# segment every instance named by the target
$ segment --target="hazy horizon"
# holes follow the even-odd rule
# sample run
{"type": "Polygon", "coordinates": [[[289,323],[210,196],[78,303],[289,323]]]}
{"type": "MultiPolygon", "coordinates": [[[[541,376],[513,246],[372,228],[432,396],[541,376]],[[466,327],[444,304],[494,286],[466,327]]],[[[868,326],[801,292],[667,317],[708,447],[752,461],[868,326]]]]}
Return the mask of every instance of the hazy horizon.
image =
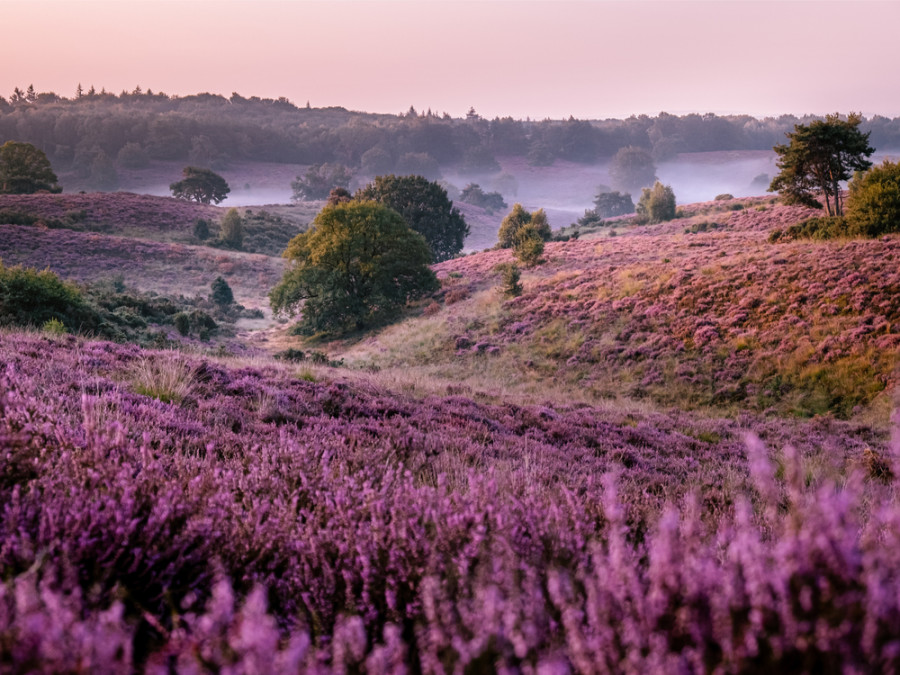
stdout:
{"type": "Polygon", "coordinates": [[[397,114],[413,107],[460,117],[472,106],[484,117],[621,119],[633,114],[684,113],[748,114],[757,117],[856,111],[900,117],[900,95],[884,81],[885,68],[900,56],[893,33],[900,20],[900,2],[772,2],[767,0],[719,2],[485,0],[481,2],[441,0],[279,0],[213,2],[209,0],[3,0],[0,17],[10,28],[0,46],[0,96],[28,86],[72,97],[78,84],[117,93],[139,86],[180,96],[204,92],[291,99],[295,104],[397,114]],[[837,50],[839,58],[820,58],[823,50],[837,50]]]}

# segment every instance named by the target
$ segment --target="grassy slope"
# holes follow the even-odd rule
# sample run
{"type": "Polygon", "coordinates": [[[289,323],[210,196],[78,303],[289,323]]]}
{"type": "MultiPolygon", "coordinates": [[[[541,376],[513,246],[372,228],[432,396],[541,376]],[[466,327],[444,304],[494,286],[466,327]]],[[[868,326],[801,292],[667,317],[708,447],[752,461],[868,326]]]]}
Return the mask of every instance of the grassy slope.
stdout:
{"type": "Polygon", "coordinates": [[[870,404],[883,422],[892,406],[900,332],[899,239],[768,244],[767,233],[809,215],[808,209],[761,204],[733,212],[712,202],[688,207],[691,217],[656,226],[630,228],[614,238],[605,236],[547,245],[544,264],[523,272],[525,293],[513,301],[502,298],[496,264],[513,259],[509,251],[491,251],[437,265],[445,286],[444,303],[438,312],[408,320],[361,341],[341,345],[337,351],[350,362],[390,369],[492,396],[517,395],[533,401],[549,395],[588,401],[625,397],[665,406],[714,407],[722,411],[753,410],[806,415],[831,412],[844,417],[865,413],[870,404]],[[685,233],[701,223],[717,223],[709,232],[685,233]]]}
{"type": "MultiPolygon", "coordinates": [[[[510,301],[498,294],[497,263],[511,259],[509,251],[485,251],[436,266],[445,286],[439,312],[409,319],[363,339],[328,347],[354,366],[387,368],[401,387],[446,391],[448,387],[490,400],[569,401],[626,400],[628,406],[711,408],[730,414],[743,409],[805,415],[828,413],[884,422],[892,405],[900,330],[900,283],[894,262],[899,252],[897,239],[847,242],[768,244],[767,233],[813,213],[805,208],[772,205],[762,198],[707,203],[682,206],[685,218],[651,227],[619,227],[615,239],[602,230],[575,241],[548,244],[545,263],[524,272],[525,294],[510,301]]],[[[80,224],[104,233],[1,225],[0,256],[6,263],[52,268],[66,278],[94,280],[121,275],[129,286],[170,294],[205,293],[214,277],[224,275],[244,306],[266,308],[266,294],[283,272],[282,259],[185,244],[195,217],[215,217],[222,209],[198,206],[172,199],[123,194],[49,195],[0,198],[0,209],[22,210],[48,218],[63,218],[74,210],[87,212],[80,224]]],[[[268,349],[285,346],[293,340],[270,339],[268,349]]]]}
{"type": "MultiPolygon", "coordinates": [[[[499,297],[494,265],[511,257],[507,251],[489,251],[438,265],[446,286],[438,312],[405,321],[362,340],[332,345],[360,370],[205,358],[64,337],[0,332],[0,503],[4,545],[0,551],[0,649],[14,666],[39,663],[60,671],[113,663],[124,672],[136,665],[239,663],[268,672],[288,672],[289,650],[310,640],[292,659],[328,672],[395,646],[394,662],[432,671],[553,662],[577,671],[593,660],[614,672],[674,671],[686,656],[739,673],[757,666],[786,672],[836,663],[895,663],[897,547],[893,545],[898,521],[887,434],[882,428],[822,416],[808,421],[748,412],[730,416],[656,407],[660,404],[696,406],[728,380],[728,358],[761,360],[814,340],[828,371],[830,350],[858,359],[895,355],[898,239],[773,246],[765,233],[804,214],[778,207],[716,214],[723,226],[710,233],[683,234],[712,214],[608,237],[548,245],[546,263],[525,273],[526,294],[510,302],[499,297]],[[775,460],[748,459],[747,432],[763,438],[775,460]],[[821,644],[812,638],[848,615],[859,617],[821,644]],[[658,381],[637,379],[668,359],[677,361],[658,381]],[[618,498],[601,476],[617,473],[618,498]],[[864,511],[874,520],[868,530],[855,519],[864,511]],[[676,386],[680,400],[665,398],[668,385],[676,386]],[[857,467],[868,477],[843,481],[857,467]],[[749,497],[757,515],[742,515],[749,497]]],[[[226,266],[236,292],[262,297],[278,274],[279,259],[92,233],[2,226],[0,257],[48,261],[82,278],[119,270],[131,281],[176,290],[226,266]]],[[[368,672],[397,672],[376,659],[368,672]]]]}

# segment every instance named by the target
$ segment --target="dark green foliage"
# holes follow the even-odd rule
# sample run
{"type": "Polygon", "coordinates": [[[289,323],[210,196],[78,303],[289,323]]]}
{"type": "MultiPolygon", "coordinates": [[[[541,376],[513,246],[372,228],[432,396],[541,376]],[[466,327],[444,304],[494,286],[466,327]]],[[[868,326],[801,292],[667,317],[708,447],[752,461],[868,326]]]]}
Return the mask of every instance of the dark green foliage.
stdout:
{"type": "MultiPolygon", "coordinates": [[[[207,302],[180,298],[177,302],[165,297],[127,291],[116,281],[99,282],[82,288],[62,280],[50,270],[38,271],[28,268],[16,267],[6,268],[0,262],[0,326],[39,327],[62,328],[66,331],[121,342],[131,341],[147,345],[155,344],[158,336],[165,338],[165,334],[151,329],[150,324],[174,324],[179,333],[186,336],[191,332],[209,336],[220,327],[209,314],[197,305],[207,302]]],[[[232,321],[245,312],[231,312],[234,316],[224,317],[232,321]]],[[[171,346],[167,340],[163,346],[171,346]]]]}
{"type": "Polygon", "coordinates": [[[826,216],[809,218],[786,228],[773,230],[770,234],[768,240],[771,243],[779,242],[783,243],[800,239],[826,240],[850,235],[848,220],[841,216],[826,216]]]}
{"type": "Polygon", "coordinates": [[[650,152],[643,148],[634,146],[627,146],[619,150],[612,159],[609,170],[610,176],[615,187],[629,193],[653,184],[657,180],[656,173],[656,167],[650,152]]]}
{"type": "Polygon", "coordinates": [[[200,241],[206,241],[210,236],[209,222],[205,219],[199,218],[194,222],[193,233],[194,237],[200,241]]]}
{"type": "Polygon", "coordinates": [[[333,188],[348,188],[352,175],[351,171],[345,166],[341,164],[324,163],[310,166],[303,177],[297,177],[291,184],[293,201],[310,201],[326,199],[333,188]]]}
{"type": "Polygon", "coordinates": [[[502,263],[495,268],[501,273],[502,285],[502,291],[505,296],[510,297],[516,297],[522,294],[523,288],[520,282],[521,274],[520,268],[514,263],[502,263]]]}
{"type": "Polygon", "coordinates": [[[527,224],[519,229],[516,234],[516,240],[513,247],[514,255],[525,265],[530,267],[539,263],[544,250],[544,241],[534,222],[527,224]]]}
{"type": "Polygon", "coordinates": [[[252,253],[260,253],[271,256],[280,256],[285,249],[289,241],[306,227],[306,224],[292,222],[275,213],[271,213],[265,210],[253,211],[248,209],[243,212],[242,219],[243,239],[241,250],[252,253]]]}
{"type": "Polygon", "coordinates": [[[460,200],[466,203],[481,207],[490,212],[501,209],[507,208],[507,204],[500,193],[496,192],[485,193],[481,187],[475,183],[470,183],[460,192],[460,200]]]}
{"type": "Polygon", "coordinates": [[[180,312],[173,317],[173,324],[180,335],[187,336],[190,331],[190,316],[184,312],[180,312]]]}
{"type": "Polygon", "coordinates": [[[670,186],[665,186],[657,181],[652,188],[643,188],[641,197],[636,208],[636,213],[643,222],[654,224],[674,219],[676,215],[676,201],[674,193],[670,186]]]}
{"type": "Polygon", "coordinates": [[[584,215],[576,221],[573,225],[587,229],[593,229],[605,226],[607,224],[595,209],[589,209],[584,211],[584,215]]]}
{"type": "Polygon", "coordinates": [[[879,166],[875,167],[864,173],[856,175],[849,185],[849,194],[847,202],[847,216],[852,234],[872,237],[894,232],[900,231],[900,163],[894,163],[886,160],[879,166]]]}
{"type": "Polygon", "coordinates": [[[237,250],[241,250],[243,242],[244,233],[243,228],[243,222],[239,212],[234,208],[230,208],[224,217],[220,226],[220,233],[219,238],[224,246],[237,250]]]}
{"type": "Polygon", "coordinates": [[[530,214],[521,204],[515,203],[510,213],[503,219],[498,235],[498,248],[511,248],[516,244],[520,230],[528,225],[533,225],[535,230],[543,241],[549,241],[552,235],[546,215],[542,208],[530,214]]]}
{"type": "Polygon", "coordinates": [[[428,265],[430,252],[424,238],[409,228],[400,215],[385,205],[369,201],[352,202],[326,206],[317,216],[311,229],[293,238],[284,254],[293,264],[269,295],[274,312],[291,315],[301,311],[300,329],[305,335],[319,332],[342,333],[380,324],[395,318],[407,302],[437,289],[440,285],[428,265]]]}
{"type": "Polygon", "coordinates": [[[220,276],[212,282],[210,299],[217,305],[222,307],[230,305],[234,302],[233,292],[226,280],[220,276]]]}
{"type": "Polygon", "coordinates": [[[57,275],[49,270],[39,271],[32,268],[24,268],[20,266],[4,267],[0,261],[0,326],[30,326],[39,327],[53,319],[61,321],[69,331],[73,332],[96,327],[98,318],[91,312],[79,290],[73,284],[62,281],[57,275]]]}
{"type": "Polygon", "coordinates": [[[780,192],[784,204],[801,204],[817,208],[822,208],[815,195],[818,190],[824,197],[828,215],[840,216],[843,212],[840,183],[849,179],[854,172],[868,169],[872,164],[866,159],[875,151],[868,143],[869,133],[863,133],[858,128],[862,120],[861,114],[851,113],[846,120],[841,120],[838,114],[828,115],[825,120],[816,120],[808,125],[796,124],[793,132],[785,133],[790,143],[783,145],[777,145],[773,148],[779,157],[777,165],[781,172],[772,180],[769,190],[780,192]]]}
{"type": "Polygon", "coordinates": [[[32,214],[21,211],[10,209],[2,209],[0,212],[0,223],[4,224],[19,225],[33,225],[40,221],[39,217],[32,214]]]}
{"type": "Polygon", "coordinates": [[[450,200],[445,189],[438,184],[421,176],[402,176],[389,175],[376,177],[374,181],[358,191],[355,196],[355,200],[379,202],[399,213],[411,229],[423,236],[432,254],[432,262],[439,262],[453,258],[462,250],[465,239],[469,232],[469,226],[450,200]]]}
{"type": "Polygon", "coordinates": [[[296,363],[309,362],[318,365],[326,365],[330,367],[340,367],[344,366],[344,359],[330,359],[327,354],[316,351],[305,352],[301,350],[293,348],[289,348],[276,353],[272,356],[277,360],[281,360],[290,363],[296,363]]]}
{"type": "Polygon", "coordinates": [[[729,193],[724,193],[722,194],[716,195],[714,199],[716,201],[723,201],[735,199],[733,195],[729,193]]]}
{"type": "Polygon", "coordinates": [[[213,203],[217,204],[224,200],[230,191],[230,187],[222,176],[208,169],[187,166],[183,170],[183,179],[169,185],[175,197],[206,204],[213,203]]]}
{"type": "Polygon", "coordinates": [[[28,194],[40,192],[60,193],[62,189],[58,184],[58,180],[45,153],[31,144],[9,141],[0,146],[0,193],[7,194],[28,194]]]}
{"type": "Polygon", "coordinates": [[[635,207],[630,194],[617,191],[599,191],[594,200],[594,210],[599,217],[608,218],[634,213],[635,207]]]}

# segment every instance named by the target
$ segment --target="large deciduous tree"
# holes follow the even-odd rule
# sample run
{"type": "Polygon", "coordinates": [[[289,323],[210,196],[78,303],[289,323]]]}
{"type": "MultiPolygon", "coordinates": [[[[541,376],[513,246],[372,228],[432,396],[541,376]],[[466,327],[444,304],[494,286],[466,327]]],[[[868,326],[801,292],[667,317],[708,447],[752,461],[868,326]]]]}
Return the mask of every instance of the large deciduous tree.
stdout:
{"type": "Polygon", "coordinates": [[[433,261],[438,262],[450,259],[459,253],[469,232],[469,226],[448,197],[446,190],[438,184],[421,176],[402,176],[389,175],[376,177],[374,181],[358,191],[354,197],[358,200],[369,200],[382,203],[400,214],[409,226],[424,237],[431,251],[433,261]]]}
{"type": "Polygon", "coordinates": [[[183,179],[170,185],[172,192],[175,197],[206,204],[213,203],[217,204],[224,200],[230,192],[230,188],[223,177],[208,169],[188,166],[183,169],[183,179]]]}
{"type": "Polygon", "coordinates": [[[852,113],[842,120],[837,113],[806,125],[796,124],[793,132],[786,133],[789,143],[773,147],[778,156],[777,165],[781,172],[772,180],[769,191],[779,191],[785,203],[796,203],[822,208],[815,196],[816,191],[821,191],[829,215],[842,215],[843,207],[840,183],[850,179],[854,172],[868,169],[872,164],[866,159],[875,151],[868,143],[869,133],[863,133],[858,129],[863,117],[857,113],[852,113]]]}
{"type": "Polygon", "coordinates": [[[430,253],[424,238],[410,229],[399,214],[386,206],[372,201],[354,201],[326,205],[316,217],[311,228],[291,240],[284,254],[292,263],[282,280],[270,293],[270,303],[275,313],[291,315],[301,312],[300,331],[306,334],[321,332],[338,334],[382,323],[395,317],[408,300],[436,290],[439,284],[428,264],[430,253]]]}
{"type": "Polygon", "coordinates": [[[62,189],[58,184],[58,180],[45,153],[30,143],[8,141],[0,147],[0,193],[7,194],[28,194],[44,191],[58,194],[62,189]]]}

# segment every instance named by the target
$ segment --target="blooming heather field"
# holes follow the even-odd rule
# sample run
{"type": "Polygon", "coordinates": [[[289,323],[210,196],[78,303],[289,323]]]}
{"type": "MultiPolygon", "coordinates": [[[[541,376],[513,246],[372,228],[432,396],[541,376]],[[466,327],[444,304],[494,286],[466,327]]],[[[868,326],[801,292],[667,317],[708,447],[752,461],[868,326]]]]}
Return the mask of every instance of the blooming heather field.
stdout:
{"type": "Polygon", "coordinates": [[[894,497],[895,448],[869,429],[827,420],[787,423],[744,416],[737,420],[699,419],[683,413],[626,416],[588,407],[485,405],[457,396],[407,400],[359,379],[266,365],[228,365],[130,346],[6,333],[1,336],[0,545],[0,662],[7,671],[126,672],[137,666],[149,672],[274,671],[481,672],[497,669],[527,672],[741,672],[769,667],[795,672],[890,671],[900,666],[900,511],[894,497]]]}
{"type": "MultiPolygon", "coordinates": [[[[808,210],[756,200],[684,206],[687,217],[658,226],[624,227],[546,246],[545,263],[524,271],[521,297],[503,298],[496,264],[510,260],[510,251],[487,251],[436,265],[443,289],[397,324],[366,336],[313,345],[346,365],[286,364],[263,354],[244,361],[30,332],[0,331],[0,672],[449,673],[885,673],[900,672],[900,433],[894,431],[900,315],[899,239],[770,244],[768,232],[806,217],[808,210]]],[[[0,260],[51,268],[78,280],[122,275],[127,284],[168,293],[207,292],[212,276],[225,275],[242,304],[259,306],[283,269],[282,259],[95,232],[0,224],[0,260]]],[[[272,341],[301,347],[280,328],[272,341]]]]}
{"type": "Polygon", "coordinates": [[[666,406],[765,411],[791,415],[831,414],[847,419],[876,407],[883,423],[892,408],[900,333],[900,239],[769,244],[768,232],[813,213],[806,208],[763,205],[737,210],[711,211],[712,203],[686,208],[697,215],[656,226],[619,230],[619,237],[597,236],[547,245],[544,264],[523,272],[524,294],[512,300],[502,299],[497,263],[512,260],[510,251],[493,251],[441,263],[436,269],[444,284],[444,305],[434,313],[347,348],[348,358],[383,367],[420,365],[447,378],[475,384],[487,370],[500,376],[507,388],[526,387],[540,392],[547,383],[564,384],[587,400],[626,396],[666,406]]]}
{"type": "Polygon", "coordinates": [[[266,292],[282,277],[285,262],[280,258],[193,245],[155,242],[143,239],[61,229],[53,230],[30,226],[0,225],[0,258],[7,267],[18,264],[38,269],[49,268],[65,279],[90,282],[120,277],[129,287],[171,295],[208,295],[211,282],[218,276],[223,276],[232,287],[237,301],[249,307],[267,308],[266,292]]]}

